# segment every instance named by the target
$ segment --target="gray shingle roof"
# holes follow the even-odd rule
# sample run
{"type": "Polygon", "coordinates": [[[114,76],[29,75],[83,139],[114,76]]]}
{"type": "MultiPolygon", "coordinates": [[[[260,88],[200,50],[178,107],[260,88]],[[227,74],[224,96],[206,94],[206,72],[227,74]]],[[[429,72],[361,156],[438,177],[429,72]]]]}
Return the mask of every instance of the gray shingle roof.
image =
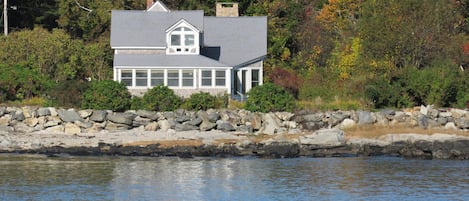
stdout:
{"type": "Polygon", "coordinates": [[[115,54],[114,57],[114,66],[151,67],[205,67],[230,67],[226,65],[221,63],[214,60],[201,55],[175,55],[153,54],[115,54]]]}
{"type": "MultiPolygon", "coordinates": [[[[267,17],[205,17],[204,22],[204,47],[219,47],[220,54],[219,55],[219,61],[232,66],[236,66],[265,56],[267,51],[267,17]]],[[[206,54],[204,50],[201,51],[208,56],[213,58],[210,53],[206,54]]]]}
{"type": "Polygon", "coordinates": [[[182,19],[184,19],[190,23],[200,31],[203,31],[204,18],[203,11],[199,10],[191,11],[154,12],[138,11],[127,11],[116,10],[112,11],[111,26],[111,47],[166,47],[166,30],[182,19]]]}
{"type": "Polygon", "coordinates": [[[207,56],[181,55],[177,56],[173,55],[154,55],[151,57],[147,55],[116,55],[114,64],[120,66],[124,65],[151,66],[183,66],[187,64],[194,66],[230,66],[234,67],[261,59],[267,54],[267,17],[203,17],[203,11],[195,11],[148,12],[142,11],[113,11],[111,25],[111,47],[115,48],[132,47],[142,48],[149,47],[166,47],[166,30],[173,25],[182,19],[184,19],[195,27],[201,31],[202,42],[201,54],[207,56]],[[145,59],[141,62],[137,59],[145,59]]]}

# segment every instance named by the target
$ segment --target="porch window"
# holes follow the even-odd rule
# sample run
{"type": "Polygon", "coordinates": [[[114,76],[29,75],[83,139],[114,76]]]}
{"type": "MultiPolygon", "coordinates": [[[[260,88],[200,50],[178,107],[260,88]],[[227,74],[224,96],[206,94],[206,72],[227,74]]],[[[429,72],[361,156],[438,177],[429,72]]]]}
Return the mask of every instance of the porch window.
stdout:
{"type": "Polygon", "coordinates": [[[212,85],[212,70],[202,70],[201,75],[201,85],[203,86],[207,86],[211,87],[212,85]]]}
{"type": "Polygon", "coordinates": [[[164,84],[164,70],[152,70],[151,73],[151,86],[165,85],[164,84]]]}
{"type": "Polygon", "coordinates": [[[226,71],[222,70],[218,70],[216,71],[215,72],[216,76],[215,77],[215,85],[218,86],[226,86],[226,71]]]}
{"type": "Polygon", "coordinates": [[[194,86],[194,71],[192,70],[183,70],[182,73],[182,80],[183,78],[182,86],[185,87],[190,87],[194,86]]]}
{"type": "Polygon", "coordinates": [[[257,87],[255,86],[259,86],[260,80],[259,74],[259,70],[252,70],[252,88],[257,87]]]}
{"type": "Polygon", "coordinates": [[[167,85],[169,86],[173,86],[178,87],[179,85],[179,70],[168,70],[168,73],[167,78],[168,76],[167,85]]]}
{"type": "Polygon", "coordinates": [[[141,86],[145,87],[148,86],[147,79],[148,81],[148,71],[146,70],[136,70],[136,86],[143,87],[141,86]]]}
{"type": "Polygon", "coordinates": [[[121,73],[121,82],[125,84],[127,86],[132,86],[132,70],[122,70],[121,73]]]}

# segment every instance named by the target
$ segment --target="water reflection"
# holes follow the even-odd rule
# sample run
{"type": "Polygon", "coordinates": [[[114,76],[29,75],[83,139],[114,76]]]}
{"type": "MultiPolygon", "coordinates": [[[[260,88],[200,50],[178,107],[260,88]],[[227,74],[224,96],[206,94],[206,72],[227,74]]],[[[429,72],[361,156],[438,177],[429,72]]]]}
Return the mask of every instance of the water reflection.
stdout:
{"type": "Polygon", "coordinates": [[[469,191],[469,161],[450,161],[436,160],[432,161],[416,160],[407,160],[399,158],[309,158],[283,159],[223,158],[198,158],[192,159],[133,157],[95,157],[59,158],[14,156],[0,156],[0,200],[426,200],[430,197],[435,200],[464,200],[469,191]]]}

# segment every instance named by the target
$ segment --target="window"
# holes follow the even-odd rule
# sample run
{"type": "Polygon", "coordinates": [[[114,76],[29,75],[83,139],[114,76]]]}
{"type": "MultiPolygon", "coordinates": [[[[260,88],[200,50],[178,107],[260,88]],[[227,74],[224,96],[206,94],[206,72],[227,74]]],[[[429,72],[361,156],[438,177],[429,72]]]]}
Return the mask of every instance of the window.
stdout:
{"type": "Polygon", "coordinates": [[[148,86],[147,82],[148,78],[148,74],[147,70],[137,70],[136,73],[136,86],[146,86],[144,87],[148,86]]]}
{"type": "Polygon", "coordinates": [[[252,70],[252,88],[257,87],[255,86],[259,86],[260,80],[259,74],[259,70],[252,70]]]}
{"type": "Polygon", "coordinates": [[[216,76],[215,79],[215,85],[218,86],[226,86],[226,71],[222,70],[223,71],[219,70],[216,70],[218,71],[215,71],[216,76]]]}
{"type": "Polygon", "coordinates": [[[187,27],[179,27],[174,30],[169,34],[170,40],[170,46],[168,49],[168,53],[192,53],[197,54],[198,52],[198,42],[197,40],[198,34],[194,31],[187,27]]]}
{"type": "Polygon", "coordinates": [[[168,70],[168,81],[167,85],[170,86],[179,86],[179,70],[168,70]]]}
{"type": "Polygon", "coordinates": [[[183,81],[182,86],[186,87],[190,87],[194,86],[194,71],[192,70],[183,70],[182,73],[183,76],[182,77],[183,81]]]}
{"type": "Polygon", "coordinates": [[[212,71],[210,70],[202,70],[201,75],[201,85],[204,86],[212,86],[212,71]]]}
{"type": "Polygon", "coordinates": [[[125,84],[127,86],[132,86],[132,70],[122,70],[121,73],[121,82],[125,84]]]}
{"type": "Polygon", "coordinates": [[[152,70],[151,73],[151,86],[165,85],[164,84],[164,70],[152,70]]]}

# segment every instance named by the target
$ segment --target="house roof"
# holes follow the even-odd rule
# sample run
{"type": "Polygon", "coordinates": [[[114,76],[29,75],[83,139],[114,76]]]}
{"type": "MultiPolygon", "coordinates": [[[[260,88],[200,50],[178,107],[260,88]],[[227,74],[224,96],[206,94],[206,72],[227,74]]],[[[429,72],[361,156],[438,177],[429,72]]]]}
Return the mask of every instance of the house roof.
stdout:
{"type": "Polygon", "coordinates": [[[199,10],[191,11],[154,12],[142,11],[112,10],[111,27],[111,47],[115,48],[138,47],[150,47],[148,48],[162,47],[166,47],[166,30],[183,18],[196,28],[201,31],[203,30],[203,19],[204,21],[203,11],[199,10]]]}
{"type": "MultiPolygon", "coordinates": [[[[263,59],[267,52],[267,17],[204,17],[203,11],[198,10],[194,11],[149,12],[145,11],[112,11],[111,32],[111,48],[136,48],[143,49],[166,48],[166,30],[178,22],[183,19],[199,30],[201,34],[201,48],[200,53],[205,56],[204,59],[196,59],[191,61],[192,66],[203,66],[208,64],[206,60],[214,60],[212,64],[224,64],[224,66],[230,66],[235,67],[252,63],[263,59]]],[[[175,55],[162,55],[153,57],[169,57],[165,61],[175,65],[177,61],[184,62],[190,62],[186,60],[195,58],[197,57],[188,55],[173,57],[175,55]],[[172,60],[179,57],[182,60],[172,60]]],[[[126,62],[139,63],[136,59],[126,62]]],[[[121,55],[116,55],[117,59],[125,57],[121,55]]],[[[164,60],[153,60],[157,63],[164,60]]],[[[120,61],[114,64],[125,62],[120,59],[120,61]]]]}
{"type": "Polygon", "coordinates": [[[114,57],[114,66],[121,66],[144,67],[230,67],[226,65],[201,55],[175,55],[153,54],[115,54],[114,57]]]}
{"type": "MultiPolygon", "coordinates": [[[[267,52],[267,17],[263,16],[264,17],[204,17],[204,46],[208,48],[219,47],[219,61],[232,66],[237,66],[249,62],[258,60],[265,56],[267,52]]],[[[208,53],[204,49],[201,53],[213,58],[213,53],[208,53]]]]}

